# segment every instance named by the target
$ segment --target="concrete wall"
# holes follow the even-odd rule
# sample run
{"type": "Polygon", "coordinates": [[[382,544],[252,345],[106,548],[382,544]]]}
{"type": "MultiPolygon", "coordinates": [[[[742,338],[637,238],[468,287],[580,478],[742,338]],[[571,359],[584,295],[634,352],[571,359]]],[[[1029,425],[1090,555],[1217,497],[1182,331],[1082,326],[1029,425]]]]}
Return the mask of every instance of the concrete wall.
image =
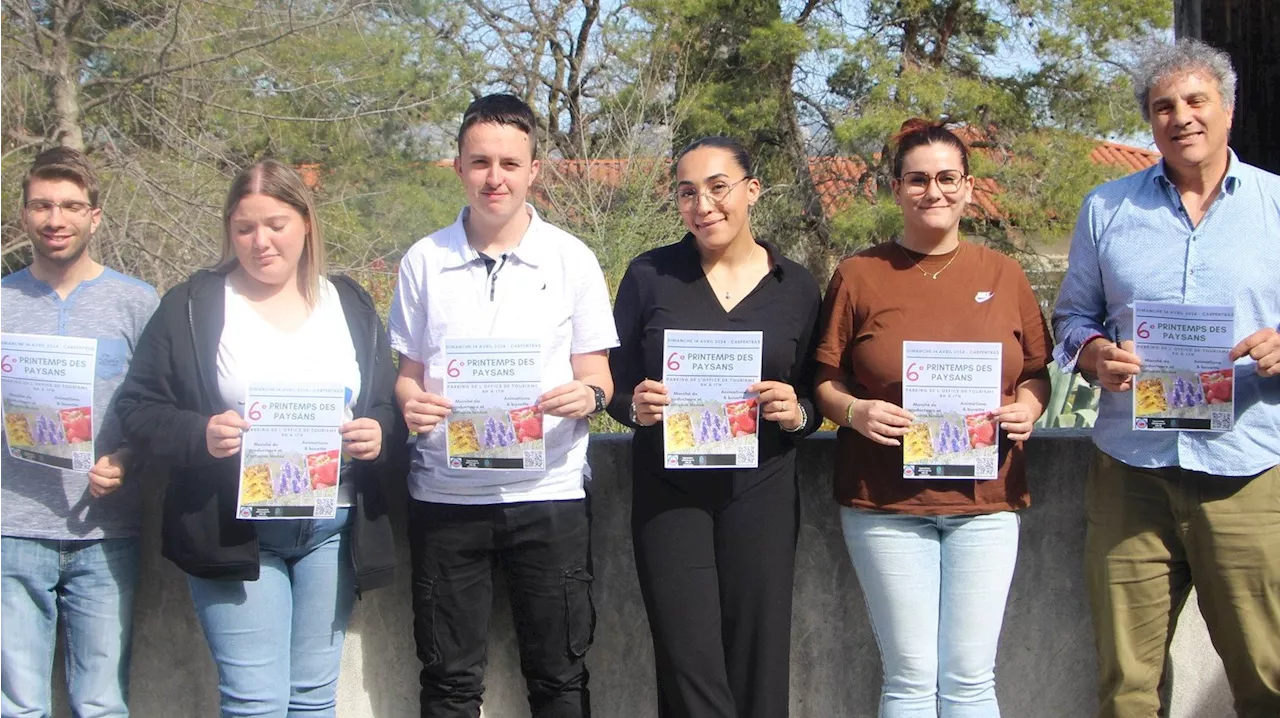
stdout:
{"type": "MultiPolygon", "coordinates": [[[[1095,664],[1090,623],[1080,567],[1084,532],[1083,477],[1091,448],[1085,435],[1046,431],[1032,440],[1029,450],[1033,507],[1023,512],[1020,553],[1001,640],[997,678],[1003,714],[1020,718],[1082,718],[1091,715],[1095,701],[1095,664]]],[[[832,436],[807,440],[800,457],[803,516],[796,577],[792,661],[792,716],[811,718],[875,716],[881,674],[876,646],[867,622],[863,600],[843,547],[829,480],[832,436]]],[[[592,443],[595,581],[594,594],[599,616],[595,645],[588,656],[595,714],[607,718],[644,718],[656,716],[652,684],[652,649],[635,577],[629,534],[629,440],[605,435],[592,443]]],[[[148,527],[138,601],[131,689],[134,714],[142,718],[217,715],[216,675],[192,609],[183,574],[158,556],[158,527],[154,518],[148,527]]],[[[401,570],[394,586],[367,594],[357,606],[344,654],[339,716],[416,717],[418,664],[412,640],[407,546],[400,542],[401,570]]],[[[1192,600],[1181,618],[1175,641],[1171,718],[1214,718],[1233,715],[1221,668],[1192,600]]],[[[529,715],[518,667],[508,604],[501,596],[495,606],[484,715],[491,718],[529,715]]],[[[394,519],[403,534],[403,510],[394,519]]]]}

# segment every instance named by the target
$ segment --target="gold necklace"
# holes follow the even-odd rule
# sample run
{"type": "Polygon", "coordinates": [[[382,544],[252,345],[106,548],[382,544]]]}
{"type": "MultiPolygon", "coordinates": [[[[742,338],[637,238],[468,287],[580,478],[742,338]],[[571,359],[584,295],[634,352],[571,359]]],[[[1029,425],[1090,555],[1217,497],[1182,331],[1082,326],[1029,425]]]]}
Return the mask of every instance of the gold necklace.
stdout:
{"type": "Polygon", "coordinates": [[[895,243],[907,259],[912,262],[914,267],[918,269],[927,277],[936,280],[940,274],[948,268],[955,260],[959,256],[962,246],[958,244],[956,251],[952,258],[940,269],[937,272],[931,273],[919,266],[919,261],[913,258],[902,245],[900,241],[895,241],[895,243]]]}

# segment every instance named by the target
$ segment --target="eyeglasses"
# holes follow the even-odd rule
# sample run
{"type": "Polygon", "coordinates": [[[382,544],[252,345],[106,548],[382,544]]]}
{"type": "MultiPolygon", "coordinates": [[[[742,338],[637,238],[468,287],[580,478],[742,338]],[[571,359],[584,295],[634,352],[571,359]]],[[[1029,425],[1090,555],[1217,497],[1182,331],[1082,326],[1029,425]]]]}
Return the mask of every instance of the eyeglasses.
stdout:
{"type": "Polygon", "coordinates": [[[70,200],[59,202],[41,199],[33,199],[26,202],[24,206],[27,211],[33,215],[42,216],[50,214],[54,207],[58,207],[64,214],[70,214],[83,217],[89,214],[93,207],[90,203],[76,200],[70,200]]]}
{"type": "Polygon", "coordinates": [[[957,193],[960,189],[966,176],[963,172],[955,170],[944,170],[934,175],[924,172],[905,172],[899,179],[900,183],[905,187],[907,194],[913,196],[919,196],[926,193],[931,182],[936,180],[939,190],[944,194],[948,195],[957,193]]]}
{"type": "Polygon", "coordinates": [[[723,180],[713,181],[705,190],[699,190],[690,186],[682,187],[676,191],[675,197],[678,208],[682,211],[686,211],[696,206],[701,196],[706,196],[714,205],[720,205],[725,201],[732,190],[740,184],[753,178],[749,175],[733,183],[728,183],[723,180]]]}

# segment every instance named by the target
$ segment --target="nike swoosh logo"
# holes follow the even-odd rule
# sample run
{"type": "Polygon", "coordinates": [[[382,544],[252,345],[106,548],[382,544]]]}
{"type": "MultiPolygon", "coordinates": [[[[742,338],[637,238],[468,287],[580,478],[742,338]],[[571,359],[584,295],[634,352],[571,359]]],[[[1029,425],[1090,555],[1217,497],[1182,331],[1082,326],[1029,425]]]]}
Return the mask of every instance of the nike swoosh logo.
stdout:
{"type": "Polygon", "coordinates": [[[989,300],[994,296],[994,292],[983,291],[985,292],[978,292],[974,298],[975,302],[979,303],[983,303],[989,300]]]}

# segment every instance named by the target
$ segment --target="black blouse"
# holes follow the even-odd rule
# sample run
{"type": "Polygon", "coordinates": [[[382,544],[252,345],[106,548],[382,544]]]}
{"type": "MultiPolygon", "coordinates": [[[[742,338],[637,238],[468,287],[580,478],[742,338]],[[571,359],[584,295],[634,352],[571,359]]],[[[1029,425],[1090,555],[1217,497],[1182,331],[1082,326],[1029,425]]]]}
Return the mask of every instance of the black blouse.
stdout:
{"type": "Polygon", "coordinates": [[[675,479],[675,475],[695,475],[703,480],[732,477],[735,486],[751,485],[792,465],[796,440],[815,431],[822,420],[812,401],[816,328],[821,302],[820,288],[807,269],[781,255],[771,243],[759,242],[767,251],[772,269],[748,295],[726,313],[705,276],[693,236],[688,234],[680,242],[648,251],[632,261],[619,286],[613,314],[621,343],[609,356],[615,392],[608,409],[611,417],[636,430],[633,446],[634,469],[675,479]],[[763,332],[762,379],[786,382],[793,386],[807,416],[807,424],[795,433],[784,432],[776,422],[761,420],[759,432],[759,468],[737,470],[667,470],[663,465],[663,436],[661,423],[643,428],[630,421],[630,407],[635,386],[648,377],[661,382],[664,335],[665,329],[736,331],[759,331],[763,332]]]}

